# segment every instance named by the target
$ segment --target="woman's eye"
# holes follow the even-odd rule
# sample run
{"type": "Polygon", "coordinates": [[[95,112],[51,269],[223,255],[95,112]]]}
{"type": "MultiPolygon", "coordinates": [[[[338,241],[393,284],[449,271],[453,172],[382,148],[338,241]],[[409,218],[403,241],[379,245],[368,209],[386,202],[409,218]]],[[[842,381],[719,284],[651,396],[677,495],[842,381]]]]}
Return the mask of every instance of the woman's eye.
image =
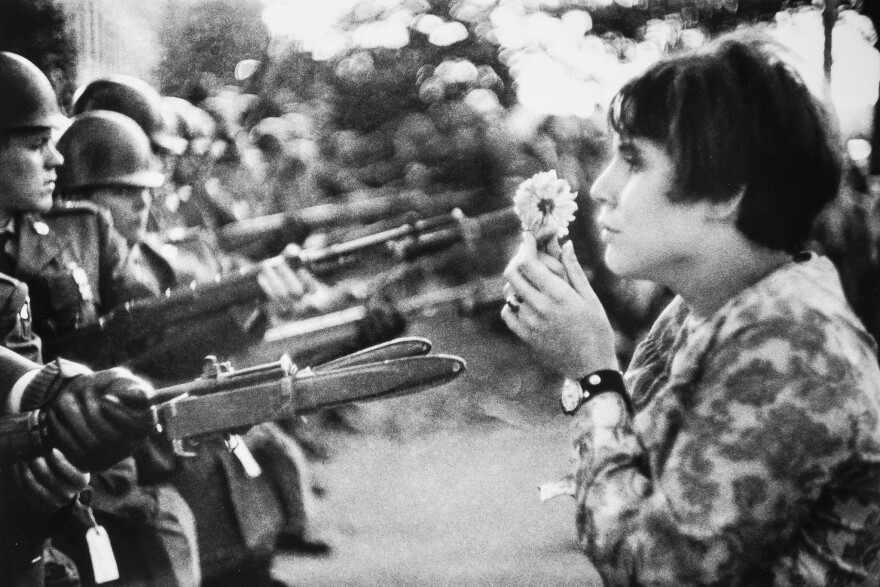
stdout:
{"type": "Polygon", "coordinates": [[[635,170],[641,167],[641,160],[637,156],[633,155],[625,155],[620,157],[625,165],[631,170],[635,170]]]}

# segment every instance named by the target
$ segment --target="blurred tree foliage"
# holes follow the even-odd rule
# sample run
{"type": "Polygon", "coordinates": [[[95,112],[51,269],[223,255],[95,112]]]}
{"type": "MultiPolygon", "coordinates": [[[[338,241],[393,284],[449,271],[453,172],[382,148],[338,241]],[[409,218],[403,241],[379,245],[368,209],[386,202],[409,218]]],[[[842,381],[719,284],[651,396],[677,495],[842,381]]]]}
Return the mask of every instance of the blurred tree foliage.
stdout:
{"type": "Polygon", "coordinates": [[[63,0],[1,0],[0,5],[0,50],[13,52],[22,55],[37,65],[50,79],[59,97],[59,101],[62,106],[69,105],[76,86],[77,53],[73,34],[67,23],[67,17],[63,0]]]}
{"type": "MultiPolygon", "coordinates": [[[[302,114],[312,119],[323,159],[332,161],[346,178],[332,181],[344,187],[329,192],[343,191],[354,185],[379,186],[397,182],[412,187],[434,183],[459,183],[484,186],[497,197],[510,190],[503,177],[522,178],[540,170],[559,165],[557,147],[565,138],[553,136],[554,128],[567,127],[562,133],[579,135],[571,148],[601,154],[601,146],[590,143],[590,129],[574,121],[537,128],[536,144],[519,146],[519,154],[511,150],[512,137],[499,135],[497,114],[517,107],[517,86],[510,51],[500,42],[492,13],[504,2],[452,0],[360,0],[335,27],[351,36],[348,48],[330,58],[317,58],[295,41],[282,50],[277,45],[251,86],[260,98],[245,124],[251,126],[263,118],[302,114]],[[382,38],[395,36],[384,27],[398,17],[402,9],[416,16],[401,43],[382,38]],[[437,40],[434,27],[419,26],[429,20],[461,31],[459,38],[437,40]]],[[[542,13],[557,20],[573,10],[581,10],[590,21],[587,31],[621,62],[629,60],[637,42],[650,34],[651,23],[675,21],[679,29],[697,28],[706,36],[742,23],[769,19],[783,6],[800,3],[780,0],[657,0],[602,2],[595,0],[570,0],[563,2],[523,2],[532,13],[542,13]]],[[[592,178],[587,171],[580,187],[587,188],[592,178]]]]}
{"type": "Polygon", "coordinates": [[[261,18],[262,4],[259,0],[198,0],[190,2],[170,2],[166,17],[160,28],[160,36],[163,40],[163,53],[158,73],[160,90],[163,95],[179,96],[198,103],[219,86],[235,83],[235,68],[238,62],[245,59],[259,59],[263,56],[269,39],[268,32],[261,18]]]}

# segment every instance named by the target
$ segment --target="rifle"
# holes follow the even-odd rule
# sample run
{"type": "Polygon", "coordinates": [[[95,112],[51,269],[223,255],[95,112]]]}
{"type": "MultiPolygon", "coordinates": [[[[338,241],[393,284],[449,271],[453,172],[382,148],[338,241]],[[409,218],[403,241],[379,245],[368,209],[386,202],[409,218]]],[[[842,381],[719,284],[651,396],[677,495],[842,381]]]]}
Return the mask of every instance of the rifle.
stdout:
{"type": "Polygon", "coordinates": [[[460,242],[471,247],[480,240],[495,238],[513,233],[520,229],[521,225],[518,215],[513,208],[505,208],[473,217],[468,217],[455,210],[451,213],[456,221],[437,226],[432,231],[421,234],[417,239],[402,240],[391,244],[395,257],[400,260],[409,260],[440,251],[460,242]]]}
{"type": "MultiPolygon", "coordinates": [[[[320,249],[291,251],[266,260],[212,282],[198,283],[168,291],[162,297],[140,299],[124,303],[114,308],[92,325],[66,333],[44,337],[44,353],[49,359],[60,355],[89,364],[94,368],[102,368],[124,363],[141,352],[156,336],[172,325],[216,314],[236,305],[266,299],[258,280],[258,275],[265,264],[286,263],[292,267],[322,267],[341,262],[352,255],[397,241],[418,242],[422,235],[447,234],[446,228],[453,227],[451,233],[459,234],[463,216],[459,211],[421,220],[415,220],[400,226],[320,249]]],[[[482,227],[482,216],[467,220],[472,226],[482,227]]]]}
{"type": "MultiPolygon", "coordinates": [[[[265,332],[261,343],[249,349],[246,355],[253,360],[277,354],[279,348],[289,348],[299,357],[308,358],[321,357],[326,348],[338,348],[341,341],[355,340],[360,336],[364,323],[370,320],[370,308],[365,305],[358,305],[310,318],[292,321],[269,329],[265,332]]],[[[504,277],[499,275],[488,278],[477,279],[467,283],[412,296],[395,302],[395,308],[407,319],[429,314],[445,306],[454,306],[460,315],[479,316],[493,312],[498,314],[504,301],[503,293],[504,277]]]]}
{"type": "MultiPolygon", "coordinates": [[[[431,343],[428,339],[411,337],[398,339],[315,367],[300,369],[285,355],[275,362],[234,370],[229,363],[220,363],[213,356],[206,357],[202,376],[192,381],[154,390],[152,407],[160,432],[171,440],[177,451],[183,454],[183,439],[215,432],[227,433],[264,422],[288,418],[347,403],[371,401],[412,394],[452,381],[465,371],[465,361],[459,357],[444,354],[430,355],[431,343]]],[[[55,445],[46,425],[44,412],[39,410],[0,417],[0,466],[45,454],[55,445]]]]}
{"type": "MultiPolygon", "coordinates": [[[[429,193],[419,190],[405,190],[395,193],[365,191],[355,193],[341,202],[326,203],[304,208],[297,211],[267,215],[238,221],[221,227],[213,233],[213,240],[222,250],[238,252],[252,258],[264,258],[267,251],[277,252],[290,242],[302,242],[309,233],[346,225],[374,222],[385,218],[407,214],[430,216],[446,213],[455,208],[470,209],[477,201],[481,190],[471,189],[467,190],[452,190],[429,193]]],[[[177,245],[204,235],[203,229],[193,228],[173,229],[166,234],[165,241],[177,245]]]]}

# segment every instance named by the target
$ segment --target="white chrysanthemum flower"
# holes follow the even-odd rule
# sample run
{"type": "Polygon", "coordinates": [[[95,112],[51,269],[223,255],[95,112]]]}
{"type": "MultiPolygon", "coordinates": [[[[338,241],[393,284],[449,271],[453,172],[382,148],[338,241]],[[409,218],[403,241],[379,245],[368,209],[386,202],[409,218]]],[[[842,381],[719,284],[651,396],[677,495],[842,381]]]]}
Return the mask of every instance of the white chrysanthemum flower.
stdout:
{"type": "Polygon", "coordinates": [[[562,237],[568,234],[568,225],[574,218],[577,207],[575,200],[577,193],[571,191],[569,183],[564,179],[558,179],[555,169],[550,171],[537,173],[519,186],[514,198],[515,209],[521,221],[523,230],[528,230],[534,234],[538,243],[552,236],[562,237]]]}

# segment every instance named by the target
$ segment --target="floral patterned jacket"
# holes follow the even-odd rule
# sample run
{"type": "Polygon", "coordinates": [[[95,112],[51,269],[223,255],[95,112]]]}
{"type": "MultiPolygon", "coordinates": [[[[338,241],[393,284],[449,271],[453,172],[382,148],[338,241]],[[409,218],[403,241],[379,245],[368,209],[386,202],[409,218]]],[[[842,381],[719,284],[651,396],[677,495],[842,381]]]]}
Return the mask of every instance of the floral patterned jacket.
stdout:
{"type": "Polygon", "coordinates": [[[605,393],[584,405],[575,417],[575,476],[579,542],[609,585],[880,585],[880,378],[875,345],[845,302],[836,271],[828,259],[812,256],[792,261],[732,298],[710,318],[697,322],[679,297],[665,310],[637,351],[625,378],[637,411],[633,419],[626,412],[621,399],[605,393]]]}

